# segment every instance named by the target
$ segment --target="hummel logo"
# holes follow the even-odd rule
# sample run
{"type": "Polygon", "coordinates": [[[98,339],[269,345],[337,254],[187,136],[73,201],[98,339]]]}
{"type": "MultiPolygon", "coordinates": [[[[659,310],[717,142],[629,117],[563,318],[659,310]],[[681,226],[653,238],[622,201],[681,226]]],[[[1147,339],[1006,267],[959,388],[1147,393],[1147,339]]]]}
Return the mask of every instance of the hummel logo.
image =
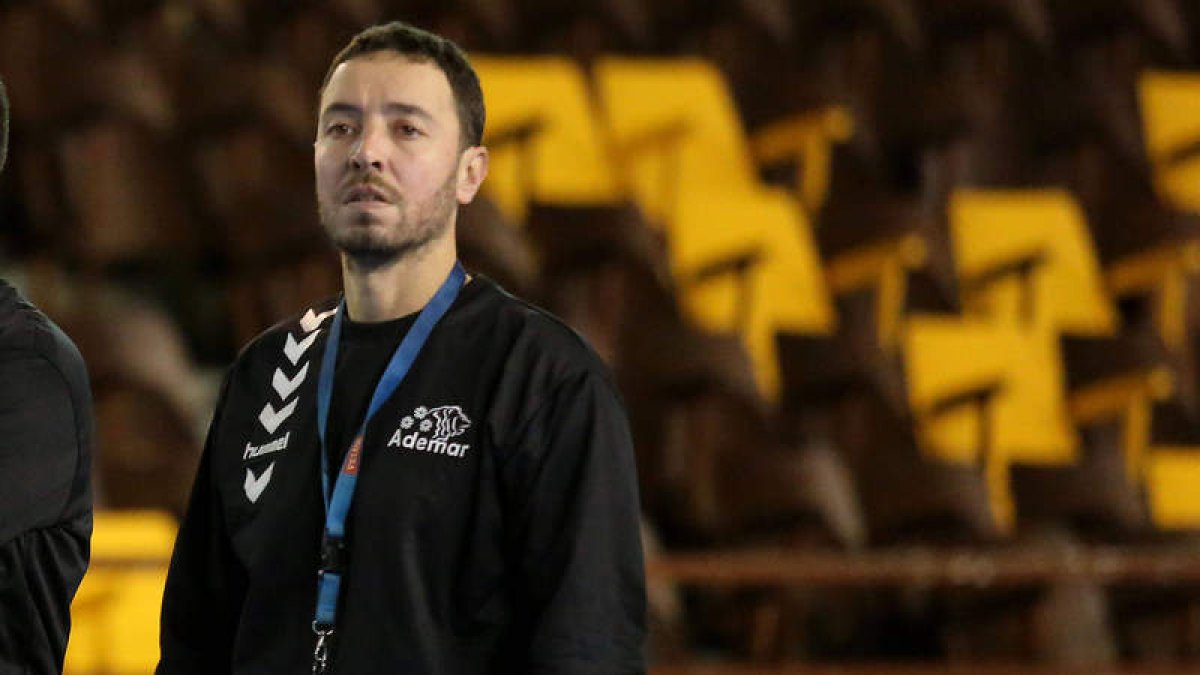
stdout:
{"type": "Polygon", "coordinates": [[[279,395],[281,400],[287,400],[301,383],[305,380],[308,370],[309,363],[307,361],[299,372],[293,378],[288,379],[282,370],[278,368],[275,370],[272,383],[274,388],[279,395]]]}
{"type": "Polygon", "coordinates": [[[450,405],[431,409],[421,406],[415,409],[412,414],[401,419],[399,427],[388,442],[386,447],[399,447],[454,457],[463,457],[470,448],[469,444],[449,442],[449,439],[462,435],[472,424],[459,405],[450,405]],[[409,431],[416,425],[416,430],[409,431]]]}
{"type": "Polygon", "coordinates": [[[264,455],[282,451],[287,448],[290,438],[290,431],[281,437],[257,446],[252,445],[247,441],[243,455],[244,461],[256,458],[264,455]]]}
{"type": "Polygon", "coordinates": [[[284,353],[293,365],[297,364],[299,360],[313,343],[319,334],[319,331],[310,334],[301,341],[297,342],[293,335],[289,331],[284,348],[284,353]]]}
{"type": "Polygon", "coordinates": [[[293,400],[278,411],[268,402],[260,412],[258,419],[268,433],[274,433],[281,423],[291,416],[296,409],[297,401],[293,400]]]}
{"type": "Polygon", "coordinates": [[[251,470],[247,467],[244,485],[244,492],[251,503],[256,503],[269,483],[273,472],[274,462],[272,462],[260,476],[255,477],[251,470]]]}
{"type": "Polygon", "coordinates": [[[336,308],[316,315],[310,307],[300,321],[300,326],[304,332],[309,333],[321,326],[325,319],[332,315],[336,312],[336,308]]]}

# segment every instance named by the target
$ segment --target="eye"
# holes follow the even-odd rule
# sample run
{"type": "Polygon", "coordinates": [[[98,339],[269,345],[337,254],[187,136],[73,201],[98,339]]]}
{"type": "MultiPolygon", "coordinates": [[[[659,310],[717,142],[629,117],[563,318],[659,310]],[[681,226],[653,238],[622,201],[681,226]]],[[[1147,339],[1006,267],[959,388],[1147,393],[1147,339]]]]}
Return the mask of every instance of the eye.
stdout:
{"type": "Polygon", "coordinates": [[[406,123],[402,123],[397,126],[399,134],[405,137],[409,137],[414,138],[423,135],[423,133],[421,129],[411,124],[406,123]]]}
{"type": "Polygon", "coordinates": [[[326,128],[326,135],[333,137],[343,137],[351,134],[353,131],[352,127],[348,124],[344,122],[337,122],[329,124],[326,128]]]}

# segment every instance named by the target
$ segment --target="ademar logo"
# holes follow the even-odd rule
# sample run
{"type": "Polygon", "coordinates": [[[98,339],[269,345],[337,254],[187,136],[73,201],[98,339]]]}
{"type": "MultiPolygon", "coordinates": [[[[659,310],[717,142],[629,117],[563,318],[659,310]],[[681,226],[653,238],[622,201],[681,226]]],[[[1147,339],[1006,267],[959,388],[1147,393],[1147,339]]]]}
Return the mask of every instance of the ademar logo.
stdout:
{"type": "Polygon", "coordinates": [[[452,442],[451,439],[460,436],[471,426],[471,422],[459,405],[449,405],[430,409],[420,405],[409,415],[402,418],[399,427],[387,443],[387,447],[395,447],[453,457],[464,457],[470,446],[464,443],[452,442]]]}

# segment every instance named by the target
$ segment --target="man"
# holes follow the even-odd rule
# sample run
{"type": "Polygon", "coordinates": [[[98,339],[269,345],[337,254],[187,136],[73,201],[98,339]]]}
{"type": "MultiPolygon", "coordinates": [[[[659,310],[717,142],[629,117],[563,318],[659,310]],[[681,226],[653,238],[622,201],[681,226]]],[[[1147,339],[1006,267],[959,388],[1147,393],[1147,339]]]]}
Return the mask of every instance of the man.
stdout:
{"type": "Polygon", "coordinates": [[[488,152],[481,144],[484,108],[478,81],[461,51],[451,42],[401,23],[368,28],[335,58],[322,87],[315,153],[316,193],[322,225],[341,255],[345,298],[318,305],[264,333],[246,348],[227,375],[173,558],[164,595],[159,673],[248,674],[327,672],[347,674],[641,673],[645,600],[634,460],[624,410],[599,360],[577,335],[546,314],[508,295],[486,278],[467,278],[455,261],[456,207],[473,199],[488,170],[488,152]]]}
{"type": "MultiPolygon", "coordinates": [[[[0,278],[0,673],[61,674],[70,626],[70,603],[84,575],[89,558],[92,517],[90,486],[91,447],[93,427],[90,389],[84,363],[72,340],[6,282],[0,278]]],[[[0,171],[7,156],[8,101],[0,81],[0,171]]]]}

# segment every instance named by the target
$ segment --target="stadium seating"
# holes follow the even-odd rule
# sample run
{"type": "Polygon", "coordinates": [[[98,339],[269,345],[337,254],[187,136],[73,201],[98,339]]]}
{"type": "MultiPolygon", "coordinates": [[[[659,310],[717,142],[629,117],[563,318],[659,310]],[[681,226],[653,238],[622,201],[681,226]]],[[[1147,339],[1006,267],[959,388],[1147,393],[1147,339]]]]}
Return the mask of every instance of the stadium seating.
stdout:
{"type": "Polygon", "coordinates": [[[111,673],[115,675],[143,675],[152,672],[158,661],[158,619],[166,573],[176,533],[176,523],[172,517],[153,511],[99,511],[95,514],[92,541],[92,565],[72,604],[72,629],[63,673],[111,673]]]}
{"type": "Polygon", "coordinates": [[[1200,211],[1200,193],[1196,186],[1200,170],[1194,150],[1200,135],[1200,126],[1196,125],[1197,102],[1200,98],[1200,79],[1194,73],[1151,71],[1142,75],[1139,81],[1139,95],[1146,146],[1154,169],[1156,186],[1161,197],[1181,210],[1200,211]]]}
{"type": "Polygon", "coordinates": [[[98,425],[95,562],[76,600],[67,673],[146,673],[153,667],[159,595],[177,513],[182,511],[215,385],[239,346],[282,317],[338,290],[338,271],[312,207],[311,148],[317,90],[332,55],[364,24],[400,17],[447,34],[469,48],[488,102],[489,180],[457,222],[460,253],[468,267],[549,308],[585,336],[615,373],[633,425],[652,563],[652,672],[820,672],[821,661],[848,672],[1016,672],[1118,672],[1117,660],[1173,662],[1185,673],[1200,663],[1195,577],[1184,560],[1200,532],[1200,162],[1200,4],[1194,0],[687,0],[381,0],[194,2],[0,2],[0,72],[13,99],[13,151],[0,187],[0,269],[27,284],[78,341],[93,372],[98,425]],[[691,554],[712,556],[704,574],[683,581],[656,572],[691,554]],[[748,660],[745,670],[688,669],[690,660],[748,660]],[[114,287],[149,300],[147,309],[100,299],[114,287]],[[1062,563],[1054,565],[1003,562],[1026,553],[1062,563]],[[768,564],[742,567],[737,556],[761,554],[768,564]]]}
{"type": "Polygon", "coordinates": [[[606,58],[597,62],[595,70],[598,91],[620,166],[629,173],[631,192],[652,223],[658,223],[665,232],[671,269],[684,306],[701,326],[710,330],[742,333],[754,360],[758,380],[765,395],[774,399],[779,389],[778,365],[773,350],[773,332],[826,332],[832,324],[817,256],[802,214],[787,196],[761,186],[751,162],[748,144],[720,75],[703,62],[606,58]]]}
{"type": "Polygon", "coordinates": [[[477,56],[472,61],[480,77],[488,107],[488,133],[485,141],[491,150],[489,179],[484,188],[513,223],[525,223],[529,203],[584,205],[610,204],[624,200],[624,194],[612,164],[611,150],[599,133],[600,129],[583,74],[575,62],[559,57],[512,58],[477,56]]]}

